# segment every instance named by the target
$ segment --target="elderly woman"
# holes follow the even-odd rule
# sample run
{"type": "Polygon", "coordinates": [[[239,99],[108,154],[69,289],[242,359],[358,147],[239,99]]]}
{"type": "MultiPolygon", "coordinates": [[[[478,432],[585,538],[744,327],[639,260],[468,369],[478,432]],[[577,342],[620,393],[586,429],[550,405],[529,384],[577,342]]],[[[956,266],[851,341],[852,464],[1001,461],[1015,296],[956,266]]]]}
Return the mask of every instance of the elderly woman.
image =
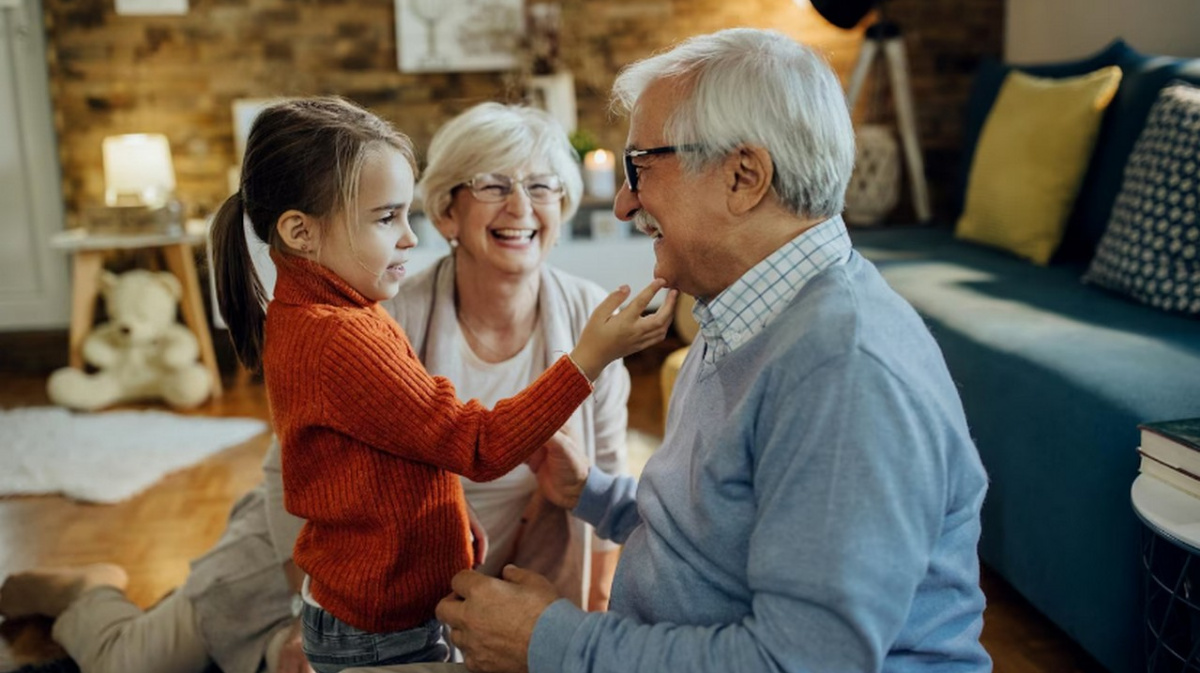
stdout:
{"type": "MultiPolygon", "coordinates": [[[[400,323],[429,372],[451,379],[462,397],[474,397],[489,405],[529,385],[560,353],[571,349],[592,310],[607,295],[599,286],[546,265],[546,259],[564,224],[577,210],[583,185],[574,152],[563,129],[544,111],[485,102],[452,119],[436,133],[427,154],[428,164],[418,186],[427,216],[450,244],[452,252],[433,266],[407,280],[397,297],[384,305],[400,323]]],[[[496,481],[482,484],[462,479],[465,493],[488,535],[489,549],[481,571],[495,576],[509,562],[547,574],[563,596],[588,609],[605,609],[617,552],[616,545],[593,536],[587,526],[542,498],[533,472],[524,464],[496,481]]],[[[595,394],[579,408],[565,429],[596,466],[608,473],[625,471],[627,406],[630,382],[627,370],[617,361],[595,383],[595,394]]]]}

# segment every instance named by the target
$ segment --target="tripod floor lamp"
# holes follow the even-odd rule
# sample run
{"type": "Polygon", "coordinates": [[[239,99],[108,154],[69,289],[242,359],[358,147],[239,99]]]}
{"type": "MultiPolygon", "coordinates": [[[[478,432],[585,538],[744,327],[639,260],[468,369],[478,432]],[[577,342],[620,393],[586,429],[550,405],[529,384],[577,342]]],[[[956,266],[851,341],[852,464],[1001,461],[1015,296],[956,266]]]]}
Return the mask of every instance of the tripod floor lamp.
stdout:
{"type": "Polygon", "coordinates": [[[827,20],[836,26],[846,29],[852,28],[876,5],[880,7],[879,19],[866,29],[864,41],[849,82],[846,101],[852,111],[855,107],[866,79],[877,57],[885,57],[891,90],[894,100],[901,140],[907,167],[913,205],[918,221],[927,222],[932,216],[922,154],[919,145],[915,109],[911,91],[908,65],[902,31],[898,24],[886,19],[883,0],[812,0],[813,7],[827,20]]]}

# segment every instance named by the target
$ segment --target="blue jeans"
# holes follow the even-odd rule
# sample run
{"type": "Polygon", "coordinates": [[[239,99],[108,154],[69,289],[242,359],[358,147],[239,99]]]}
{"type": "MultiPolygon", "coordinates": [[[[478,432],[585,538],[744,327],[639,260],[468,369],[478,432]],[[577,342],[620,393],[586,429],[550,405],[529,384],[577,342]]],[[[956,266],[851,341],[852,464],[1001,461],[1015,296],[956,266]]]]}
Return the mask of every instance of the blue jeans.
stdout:
{"type": "Polygon", "coordinates": [[[305,604],[301,613],[304,652],[316,673],[337,673],[346,668],[428,662],[444,662],[449,660],[450,648],[444,636],[444,626],[436,620],[431,620],[420,626],[394,633],[373,633],[361,630],[343,622],[321,608],[305,604]]]}

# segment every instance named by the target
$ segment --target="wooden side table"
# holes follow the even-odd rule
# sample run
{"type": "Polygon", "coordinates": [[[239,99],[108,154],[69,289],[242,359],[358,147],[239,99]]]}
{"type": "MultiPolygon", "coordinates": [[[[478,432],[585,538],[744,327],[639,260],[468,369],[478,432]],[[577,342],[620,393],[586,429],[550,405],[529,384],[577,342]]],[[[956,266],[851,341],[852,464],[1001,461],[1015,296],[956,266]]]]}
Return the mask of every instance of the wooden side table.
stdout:
{"type": "Polygon", "coordinates": [[[72,286],[72,304],[69,335],[69,361],[71,366],[81,368],[83,364],[81,349],[84,340],[93,326],[96,299],[99,293],[99,281],[105,253],[116,250],[161,249],[169,271],[178,278],[182,286],[181,309],[185,323],[195,335],[199,344],[201,361],[212,377],[212,399],[219,399],[223,393],[222,384],[203,301],[194,256],[194,246],[206,246],[205,234],[189,232],[177,234],[92,234],[83,229],[72,229],[51,238],[51,247],[73,253],[72,286]]]}

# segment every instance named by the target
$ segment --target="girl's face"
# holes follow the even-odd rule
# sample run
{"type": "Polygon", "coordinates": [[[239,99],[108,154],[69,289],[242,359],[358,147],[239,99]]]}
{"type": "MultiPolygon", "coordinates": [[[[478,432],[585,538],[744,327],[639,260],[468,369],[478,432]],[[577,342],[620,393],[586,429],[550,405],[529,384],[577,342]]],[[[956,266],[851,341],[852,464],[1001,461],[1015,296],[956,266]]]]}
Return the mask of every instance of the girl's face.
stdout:
{"type": "Polygon", "coordinates": [[[318,260],[366,298],[373,301],[382,301],[395,297],[405,273],[408,252],[418,241],[408,222],[414,187],[413,171],[402,153],[389,146],[368,153],[361,170],[357,206],[353,221],[347,223],[345,214],[338,213],[325,229],[318,260]]]}
{"type": "Polygon", "coordinates": [[[488,195],[488,191],[499,192],[493,185],[496,175],[509,180],[511,193],[498,202],[488,202],[476,196],[467,184],[456,189],[445,222],[439,224],[443,232],[459,241],[457,257],[461,267],[481,267],[507,274],[527,275],[537,272],[559,236],[562,220],[563,200],[559,198],[534,200],[526,190],[545,192],[545,186],[560,187],[562,183],[553,175],[548,161],[534,161],[517,170],[498,171],[476,177],[474,185],[484,199],[497,197],[488,195]]]}

